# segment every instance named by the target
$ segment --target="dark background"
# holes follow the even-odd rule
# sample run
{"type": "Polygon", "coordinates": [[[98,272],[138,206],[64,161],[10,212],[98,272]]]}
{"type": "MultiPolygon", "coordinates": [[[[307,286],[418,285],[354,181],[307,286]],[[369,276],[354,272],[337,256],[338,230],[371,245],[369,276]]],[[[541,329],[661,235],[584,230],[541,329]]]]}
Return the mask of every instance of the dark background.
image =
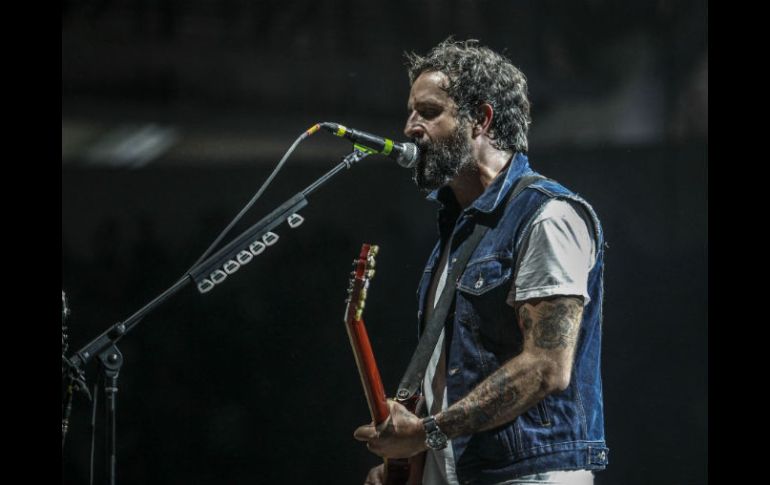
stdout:
{"type": "MultiPolygon", "coordinates": [[[[708,202],[708,16],[705,1],[374,1],[370,2],[118,1],[63,1],[62,16],[62,286],[70,299],[70,353],[113,323],[125,318],[175,282],[257,190],[296,136],[318,121],[329,120],[401,140],[409,88],[402,52],[423,52],[451,34],[460,39],[475,38],[510,57],[528,76],[533,107],[530,159],[535,169],[562,182],[592,202],[604,225],[607,241],[603,366],[609,468],[597,475],[597,484],[707,484],[708,202]]],[[[378,268],[367,302],[367,325],[387,390],[393,391],[415,346],[416,283],[435,238],[434,208],[414,187],[409,173],[386,159],[372,157],[335,178],[309,198],[303,226],[279,226],[279,242],[205,296],[188,286],[149,316],[119,344],[126,361],[121,375],[118,409],[118,480],[122,483],[359,483],[378,459],[352,438],[354,428],[370,420],[342,320],[350,264],[364,241],[381,245],[378,268]]],[[[350,149],[346,142],[320,133],[304,142],[238,229],[245,228],[332,167],[350,149]]],[[[88,482],[90,403],[77,396],[63,458],[63,484],[88,482]]],[[[94,365],[86,374],[95,383],[94,365]]]]}

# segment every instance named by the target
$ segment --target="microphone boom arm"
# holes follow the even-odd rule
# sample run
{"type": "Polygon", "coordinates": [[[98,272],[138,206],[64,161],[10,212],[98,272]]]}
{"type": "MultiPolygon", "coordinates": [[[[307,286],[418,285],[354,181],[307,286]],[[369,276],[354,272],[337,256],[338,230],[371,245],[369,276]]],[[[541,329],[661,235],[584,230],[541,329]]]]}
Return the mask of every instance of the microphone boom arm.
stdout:
{"type": "Polygon", "coordinates": [[[272,212],[249,228],[231,242],[211,256],[195,266],[172,286],[125,320],[115,324],[80,349],[67,359],[69,368],[78,370],[83,366],[112,346],[137,325],[141,319],[192,281],[199,282],[213,268],[221,267],[243,248],[250,241],[257,240],[297,211],[308,204],[306,197],[312,193],[334,176],[344,169],[350,169],[353,165],[371,154],[368,150],[363,150],[355,147],[354,151],[347,155],[340,163],[309,186],[282,204],[272,212]]]}

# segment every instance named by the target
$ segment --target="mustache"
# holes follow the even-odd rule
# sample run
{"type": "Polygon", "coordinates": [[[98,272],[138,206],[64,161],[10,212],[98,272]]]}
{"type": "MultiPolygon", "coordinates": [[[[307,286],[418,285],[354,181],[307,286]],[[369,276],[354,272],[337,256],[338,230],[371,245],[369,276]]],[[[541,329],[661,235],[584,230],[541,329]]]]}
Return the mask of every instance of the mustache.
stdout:
{"type": "Polygon", "coordinates": [[[441,150],[447,143],[438,142],[430,140],[424,140],[412,139],[412,142],[417,146],[419,159],[423,160],[429,155],[431,155],[441,150]]]}
{"type": "Polygon", "coordinates": [[[413,140],[419,151],[419,157],[414,169],[414,181],[420,189],[427,190],[436,189],[448,183],[459,173],[473,166],[470,143],[465,139],[461,127],[458,127],[446,136],[436,140],[427,139],[413,140]]]}
{"type": "Polygon", "coordinates": [[[432,141],[414,138],[410,141],[415,144],[421,152],[432,147],[433,143],[432,141]]]}

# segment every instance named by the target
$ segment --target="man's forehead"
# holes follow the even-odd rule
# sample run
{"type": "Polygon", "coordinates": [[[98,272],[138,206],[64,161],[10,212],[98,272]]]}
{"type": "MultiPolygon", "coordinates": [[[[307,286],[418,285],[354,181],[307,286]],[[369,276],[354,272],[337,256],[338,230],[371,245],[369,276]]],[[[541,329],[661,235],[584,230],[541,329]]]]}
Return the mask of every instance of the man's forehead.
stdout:
{"type": "Polygon", "coordinates": [[[427,101],[446,102],[450,99],[445,89],[448,85],[448,78],[444,73],[436,71],[427,71],[420,74],[411,87],[409,103],[427,101]]]}
{"type": "Polygon", "coordinates": [[[429,84],[439,86],[444,88],[448,86],[448,78],[446,74],[440,71],[424,71],[415,79],[414,84],[420,83],[423,84],[429,84]]]}

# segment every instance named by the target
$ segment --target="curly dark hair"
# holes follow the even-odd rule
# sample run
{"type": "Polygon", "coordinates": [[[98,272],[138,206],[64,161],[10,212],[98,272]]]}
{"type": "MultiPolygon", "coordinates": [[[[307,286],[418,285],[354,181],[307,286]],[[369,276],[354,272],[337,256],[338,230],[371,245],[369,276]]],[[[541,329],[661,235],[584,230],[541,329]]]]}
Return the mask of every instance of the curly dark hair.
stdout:
{"type": "Polygon", "coordinates": [[[450,37],[433,48],[424,57],[414,53],[406,53],[409,78],[411,83],[424,72],[442,72],[448,77],[449,83],[445,90],[458,106],[458,115],[469,120],[478,120],[481,114],[479,108],[482,103],[489,103],[494,109],[490,135],[494,147],[501,150],[510,150],[525,153],[529,150],[527,136],[531,120],[526,77],[510,60],[486,47],[480,45],[478,40],[455,41],[450,37]]]}

